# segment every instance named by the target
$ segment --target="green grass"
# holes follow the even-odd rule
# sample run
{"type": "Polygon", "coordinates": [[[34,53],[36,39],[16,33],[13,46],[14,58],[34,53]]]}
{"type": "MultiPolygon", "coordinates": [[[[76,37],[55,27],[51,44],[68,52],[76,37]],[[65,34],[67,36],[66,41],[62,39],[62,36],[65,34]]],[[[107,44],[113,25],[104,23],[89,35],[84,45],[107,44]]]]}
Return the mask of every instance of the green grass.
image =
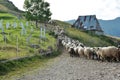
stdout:
{"type": "MultiPolygon", "coordinates": [[[[14,16],[8,13],[0,13],[0,17],[5,17],[5,16],[8,18],[4,19],[3,20],[4,31],[6,34],[6,38],[7,36],[6,42],[5,44],[4,37],[1,33],[0,36],[0,60],[4,60],[13,58],[20,57],[30,56],[34,54],[34,53],[38,53],[38,50],[42,48],[43,49],[47,49],[48,46],[53,46],[51,47],[55,48],[54,45],[55,43],[56,45],[56,39],[52,36],[47,33],[46,34],[46,40],[43,40],[38,37],[40,36],[40,29],[36,29],[34,25],[30,25],[32,24],[29,22],[29,26],[26,26],[26,22],[28,21],[24,20],[18,20],[17,17],[14,16]],[[21,30],[22,30],[20,25],[21,21],[23,23],[27,33],[25,35],[21,35],[21,30]],[[36,49],[31,48],[30,45],[31,44],[36,44],[40,46],[40,48],[36,49]],[[30,43],[27,42],[27,39],[31,33],[32,33],[32,36],[30,40],[30,43]],[[15,21],[17,24],[17,28],[13,28],[13,25],[12,25],[15,21]],[[17,47],[16,47],[17,45],[17,36],[18,38],[18,46],[19,44],[18,49],[19,51],[17,55],[17,49],[16,51],[17,47]],[[8,23],[10,23],[10,26],[7,30],[6,27],[6,23],[10,22],[8,23]],[[31,31],[31,27],[32,27],[34,31],[32,32],[31,31]],[[39,43],[39,38],[40,40],[40,41],[39,43]],[[11,20],[10,18],[11,16],[11,20]]],[[[0,31],[1,32],[2,32],[1,28],[0,31]]]]}
{"type": "MultiPolygon", "coordinates": [[[[5,12],[9,9],[1,4],[0,5],[0,12],[3,11],[1,12],[5,12]]],[[[1,1],[0,0],[0,2],[1,2],[1,1]]]]}
{"type": "Polygon", "coordinates": [[[0,19],[4,20],[3,21],[3,25],[6,38],[6,42],[5,42],[3,33],[2,35],[1,33],[2,31],[0,28],[0,61],[7,60],[17,58],[22,58],[18,60],[7,61],[9,62],[3,63],[0,62],[0,80],[2,79],[5,80],[10,77],[17,74],[21,73],[21,74],[25,72],[29,71],[29,69],[39,68],[40,67],[44,66],[44,64],[54,57],[59,55],[59,52],[55,51],[53,54],[48,57],[41,56],[39,52],[37,52],[41,49],[46,49],[50,46],[52,46],[54,50],[56,50],[55,43],[56,45],[56,40],[51,34],[50,36],[47,30],[46,37],[45,39],[40,39],[40,29],[37,29],[33,23],[32,25],[30,21],[29,24],[29,26],[26,26],[26,22],[28,21],[22,19],[22,20],[17,19],[15,16],[8,13],[0,13],[0,19]],[[20,25],[21,21],[23,23],[27,33],[23,35],[21,35],[21,30],[22,30],[20,25]],[[30,44],[36,44],[40,46],[40,48],[36,49],[35,49],[31,47],[30,48],[30,44]],[[32,36],[30,40],[30,43],[27,42],[27,39],[31,33],[32,35],[32,36]],[[10,23],[10,27],[7,29],[5,24],[9,22],[10,23]],[[15,22],[17,23],[17,27],[15,29],[12,24],[14,23],[15,22]],[[17,36],[18,38],[18,54],[17,51],[17,36]],[[31,27],[32,27],[34,31],[32,33],[31,31],[31,27]],[[34,57],[31,57],[32,56],[34,57]]]}
{"type": "Polygon", "coordinates": [[[62,27],[70,27],[70,24],[62,21],[56,20],[55,19],[56,24],[62,27]]]}
{"type": "MultiPolygon", "coordinates": [[[[6,80],[6,76],[9,79],[10,76],[12,76],[17,73],[24,73],[25,71],[29,71],[29,69],[34,69],[34,67],[37,68],[41,66],[44,66],[44,64],[54,57],[59,55],[60,52],[55,51],[51,56],[47,57],[41,57],[43,56],[39,55],[38,50],[42,48],[43,49],[47,49],[48,46],[52,46],[54,50],[55,49],[56,49],[55,45],[56,43],[56,39],[51,35],[50,34],[48,30],[46,34],[46,39],[40,39],[40,41],[39,43],[40,29],[36,29],[34,25],[29,22],[29,26],[23,26],[26,28],[27,32],[25,35],[21,35],[21,29],[20,24],[21,22],[25,25],[27,21],[25,20],[18,20],[17,17],[14,16],[10,14],[6,13],[0,13],[0,17],[5,19],[3,21],[4,30],[6,34],[7,39],[6,41],[6,45],[2,34],[0,34],[0,60],[5,60],[14,58],[18,57],[23,59],[21,59],[12,61],[8,61],[7,63],[0,63],[0,79],[2,79],[6,80]],[[29,46],[31,44],[36,44],[40,46],[40,48],[36,49],[32,48],[29,46]],[[16,44],[16,37],[18,37],[18,44],[19,46],[18,51],[19,49],[18,55],[16,49],[17,49],[16,44]],[[32,33],[32,38],[31,36],[30,43],[27,43],[26,40],[29,36],[32,33]],[[17,28],[14,29],[12,25],[15,21],[18,25],[17,28]],[[8,21],[10,24],[10,28],[8,29],[7,30],[5,26],[8,21]],[[35,30],[32,32],[31,31],[31,27],[35,30]],[[33,55],[36,55],[32,57],[29,57],[33,55]],[[26,57],[27,55],[27,58],[22,58],[25,57],[26,57]],[[7,16],[6,18],[4,17],[7,16]]],[[[74,39],[76,39],[83,43],[87,46],[104,46],[115,45],[115,44],[109,37],[103,36],[99,36],[91,34],[84,32],[81,31],[73,28],[70,28],[70,24],[65,23],[61,21],[56,20],[57,24],[66,30],[66,35],[74,39]]],[[[50,24],[49,26],[51,26],[50,24]]],[[[0,31],[1,33],[1,29],[0,31]]]]}
{"type": "Polygon", "coordinates": [[[70,28],[71,25],[65,22],[64,22],[57,20],[56,19],[57,24],[58,24],[63,28],[65,29],[66,35],[74,39],[78,40],[83,43],[87,46],[92,46],[90,47],[97,46],[101,46],[99,47],[106,46],[113,46],[111,45],[117,46],[118,44],[116,43],[120,42],[120,40],[114,38],[114,39],[110,37],[103,35],[96,35],[91,32],[87,31],[86,32],[84,31],[79,30],[74,28],[70,28]]]}
{"type": "Polygon", "coordinates": [[[60,55],[61,51],[54,51],[52,55],[48,56],[42,56],[38,55],[31,57],[29,57],[17,60],[6,62],[8,63],[0,63],[0,80],[11,80],[13,79],[9,79],[13,76],[19,76],[23,74],[24,73],[29,72],[27,71],[32,71],[38,68],[43,68],[48,67],[46,65],[49,61],[54,60],[55,57],[59,55],[60,55]]]}
{"type": "Polygon", "coordinates": [[[17,10],[19,9],[15,6],[14,6],[13,2],[12,4],[9,0],[0,0],[0,6],[3,6],[1,9],[8,12],[9,11],[11,10],[14,11],[20,12],[20,10],[17,10]],[[3,9],[5,8],[7,8],[8,9],[3,9]],[[4,7],[4,8],[3,8],[3,7],[4,7]]]}
{"type": "Polygon", "coordinates": [[[15,19],[16,19],[16,17],[8,13],[0,13],[0,19],[8,20],[15,19]]]}
{"type": "Polygon", "coordinates": [[[102,47],[103,46],[108,46],[115,45],[115,43],[109,38],[105,36],[101,36],[89,34],[81,31],[74,28],[67,28],[66,31],[67,33],[66,34],[70,37],[74,39],[76,39],[83,43],[87,46],[95,47],[96,46],[102,47]]]}
{"type": "MultiPolygon", "coordinates": [[[[29,32],[25,35],[21,36],[20,33],[21,29],[17,31],[9,30],[4,32],[9,32],[13,34],[9,36],[10,35],[5,35],[7,36],[7,40],[6,43],[7,41],[6,45],[3,39],[3,37],[1,34],[0,41],[0,59],[7,59],[16,57],[16,52],[17,54],[16,49],[16,43],[17,45],[16,41],[17,43],[16,39],[16,36],[18,36],[18,41],[19,39],[18,43],[19,47],[19,52],[17,56],[21,57],[24,56],[30,55],[34,53],[29,53],[31,52],[29,51],[34,49],[28,46],[31,45],[27,43],[26,40],[29,34],[29,32]],[[9,48],[13,48],[9,50],[8,50],[9,48]]],[[[48,46],[52,46],[54,49],[54,45],[56,41],[55,38],[49,35],[48,34],[47,32],[46,36],[46,40],[44,41],[45,40],[40,40],[41,41],[43,42],[39,43],[39,38],[39,34],[40,34],[38,30],[36,30],[32,35],[32,37],[30,41],[31,44],[36,44],[40,46],[40,48],[47,49],[48,46]]],[[[36,53],[38,49],[35,49],[35,51],[36,53]]]]}

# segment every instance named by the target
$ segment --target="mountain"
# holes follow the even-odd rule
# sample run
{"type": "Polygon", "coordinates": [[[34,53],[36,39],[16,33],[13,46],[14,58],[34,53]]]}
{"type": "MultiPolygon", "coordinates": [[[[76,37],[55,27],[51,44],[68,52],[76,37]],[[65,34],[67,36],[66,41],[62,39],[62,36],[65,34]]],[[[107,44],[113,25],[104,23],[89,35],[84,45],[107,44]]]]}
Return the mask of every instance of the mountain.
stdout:
{"type": "Polygon", "coordinates": [[[114,36],[120,37],[120,17],[117,18],[112,20],[99,20],[99,22],[101,26],[105,33],[106,34],[114,36]]]}
{"type": "Polygon", "coordinates": [[[64,21],[71,24],[72,24],[77,20],[73,19],[72,20],[64,21]]]}
{"type": "Polygon", "coordinates": [[[18,9],[11,1],[7,0],[0,0],[0,13],[3,12],[11,13],[12,14],[16,16],[20,16],[21,18],[22,14],[23,12],[24,14],[24,12],[18,9]]]}
{"type": "MultiPolygon", "coordinates": [[[[103,20],[99,19],[99,22],[105,34],[113,36],[120,37],[120,17],[117,18],[112,20],[103,20]]],[[[65,21],[71,24],[73,24],[75,21],[75,19],[71,19],[73,20],[65,21]]]]}

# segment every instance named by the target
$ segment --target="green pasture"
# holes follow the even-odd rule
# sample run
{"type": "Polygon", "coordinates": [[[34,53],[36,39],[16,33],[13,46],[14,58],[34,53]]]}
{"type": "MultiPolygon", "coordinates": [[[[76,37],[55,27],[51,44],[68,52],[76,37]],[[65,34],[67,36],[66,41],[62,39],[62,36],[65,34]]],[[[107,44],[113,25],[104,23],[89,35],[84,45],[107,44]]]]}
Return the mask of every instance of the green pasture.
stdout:
{"type": "MultiPolygon", "coordinates": [[[[36,29],[34,24],[32,23],[34,22],[29,22],[28,21],[24,20],[20,20],[16,17],[13,15],[6,13],[0,13],[0,21],[2,21],[4,31],[4,35],[2,29],[0,29],[0,60],[4,60],[13,58],[20,57],[30,56],[38,53],[38,50],[42,48],[43,49],[47,49],[48,46],[52,46],[54,49],[54,46],[55,42],[56,42],[54,37],[49,35],[48,33],[44,34],[46,35],[46,39],[45,40],[40,38],[40,29],[36,29]],[[23,32],[21,32],[22,30],[21,23],[23,24],[26,31],[26,34],[20,34],[23,32]],[[41,46],[39,47],[41,48],[33,48],[29,46],[32,44],[41,46]],[[9,23],[9,27],[7,30],[6,25],[8,23],[9,23]],[[15,27],[14,29],[14,23],[18,24],[17,25],[16,29],[15,27]],[[28,27],[26,24],[28,22],[28,24],[28,27]],[[18,43],[17,41],[18,38],[18,43]],[[17,47],[18,45],[18,49],[17,47]]],[[[46,31],[47,33],[47,28],[46,31]]]]}

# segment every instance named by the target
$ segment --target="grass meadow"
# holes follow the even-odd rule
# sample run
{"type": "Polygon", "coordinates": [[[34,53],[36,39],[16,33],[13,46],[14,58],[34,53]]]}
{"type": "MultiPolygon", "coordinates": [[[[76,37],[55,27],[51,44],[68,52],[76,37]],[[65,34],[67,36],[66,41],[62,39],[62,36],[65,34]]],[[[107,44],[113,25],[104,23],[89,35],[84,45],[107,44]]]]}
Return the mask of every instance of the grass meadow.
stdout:
{"type": "MultiPolygon", "coordinates": [[[[36,28],[33,22],[26,21],[25,19],[19,19],[15,16],[11,14],[7,13],[0,13],[0,61],[3,61],[8,60],[7,62],[3,63],[0,62],[0,80],[9,80],[9,76],[10,77],[14,75],[21,74],[24,72],[26,72],[35,68],[43,67],[43,65],[49,61],[53,56],[57,56],[59,52],[55,51],[55,52],[53,52],[52,56],[48,58],[48,57],[41,56],[39,52],[38,53],[39,49],[46,49],[50,46],[55,50],[56,50],[55,43],[56,45],[56,39],[47,32],[49,32],[46,28],[46,32],[44,37],[44,31],[41,32],[40,28],[36,28]],[[35,45],[39,46],[39,48],[35,48],[31,47],[31,45],[35,45]],[[17,60],[12,60],[10,59],[15,59],[17,58],[21,58],[17,60]],[[42,32],[42,38],[40,37],[41,35],[42,32]]],[[[44,27],[43,24],[39,24],[40,27],[44,27]]]]}

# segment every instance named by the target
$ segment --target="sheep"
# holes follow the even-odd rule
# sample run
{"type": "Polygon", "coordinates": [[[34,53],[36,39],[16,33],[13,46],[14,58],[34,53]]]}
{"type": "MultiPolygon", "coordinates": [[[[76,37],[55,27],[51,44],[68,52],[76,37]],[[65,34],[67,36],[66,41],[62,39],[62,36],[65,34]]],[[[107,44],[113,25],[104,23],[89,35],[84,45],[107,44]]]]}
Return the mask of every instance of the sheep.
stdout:
{"type": "Polygon", "coordinates": [[[85,47],[83,43],[79,43],[78,46],[85,47]]]}
{"type": "Polygon", "coordinates": [[[74,47],[74,50],[77,55],[78,52],[78,47],[74,47]]]}
{"type": "Polygon", "coordinates": [[[78,53],[80,57],[83,57],[84,55],[84,48],[80,46],[78,48],[78,53]]]}
{"type": "Polygon", "coordinates": [[[85,45],[77,40],[72,39],[68,37],[64,34],[64,29],[60,28],[59,26],[55,26],[55,30],[54,28],[53,30],[58,39],[58,42],[63,44],[61,45],[64,46],[68,52],[69,54],[70,52],[70,56],[77,55],[81,56],[79,57],[83,56],[87,57],[89,59],[96,59],[100,60],[101,58],[102,62],[104,60],[110,60],[108,61],[112,60],[116,60],[119,61],[120,59],[120,46],[118,46],[118,48],[114,46],[102,47],[92,47],[94,48],[90,47],[85,47],[85,45]]]}
{"type": "Polygon", "coordinates": [[[71,44],[69,41],[65,46],[66,50],[68,50],[71,44]]]}
{"type": "Polygon", "coordinates": [[[62,28],[59,34],[61,35],[66,33],[64,31],[62,28]]]}
{"type": "Polygon", "coordinates": [[[75,53],[74,49],[75,48],[71,47],[68,49],[68,53],[70,53],[70,56],[73,57],[75,53]]]}
{"type": "Polygon", "coordinates": [[[79,56],[78,51],[78,47],[74,47],[73,50],[74,48],[75,56],[79,56]]]}
{"type": "Polygon", "coordinates": [[[65,40],[62,40],[62,44],[64,47],[67,43],[66,44],[65,40]]]}
{"type": "Polygon", "coordinates": [[[84,54],[87,59],[93,59],[93,49],[89,47],[85,47],[84,50],[84,54]]]}
{"type": "Polygon", "coordinates": [[[97,55],[99,55],[101,60],[103,61],[106,60],[108,61],[117,60],[118,62],[119,58],[119,51],[117,47],[113,46],[107,46],[109,47],[105,47],[99,48],[98,52],[97,50],[97,55]]]}
{"type": "Polygon", "coordinates": [[[94,59],[100,60],[100,56],[101,55],[97,54],[97,51],[100,50],[98,49],[102,47],[93,47],[93,55],[94,59]]]}

